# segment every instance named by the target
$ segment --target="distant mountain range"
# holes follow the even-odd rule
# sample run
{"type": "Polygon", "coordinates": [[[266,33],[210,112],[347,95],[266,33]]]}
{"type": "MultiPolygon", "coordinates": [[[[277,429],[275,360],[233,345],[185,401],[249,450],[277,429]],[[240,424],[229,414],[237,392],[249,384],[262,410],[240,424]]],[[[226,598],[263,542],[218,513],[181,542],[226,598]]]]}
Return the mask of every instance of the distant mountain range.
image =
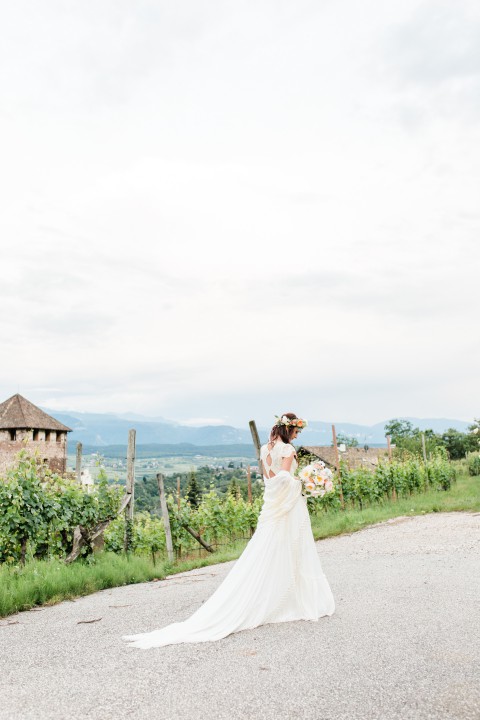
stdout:
{"type": "MultiPolygon", "coordinates": [[[[71,428],[73,432],[69,434],[69,442],[81,442],[90,446],[103,447],[109,445],[126,445],[129,429],[135,428],[137,432],[137,444],[173,444],[188,443],[199,446],[251,444],[250,428],[237,428],[226,425],[210,425],[199,427],[192,427],[161,418],[152,419],[139,415],[127,414],[119,415],[53,411],[47,408],[42,408],[48,413],[71,428]]],[[[371,426],[339,422],[335,423],[337,434],[342,433],[356,438],[360,445],[385,445],[384,427],[387,420],[371,426]]],[[[331,445],[331,423],[320,421],[310,421],[308,427],[301,433],[301,443],[309,445],[331,445]]],[[[413,425],[422,429],[430,428],[437,432],[443,432],[451,427],[464,432],[470,423],[452,419],[422,419],[408,417],[413,425]]],[[[261,441],[266,441],[269,428],[258,427],[261,441]]]]}

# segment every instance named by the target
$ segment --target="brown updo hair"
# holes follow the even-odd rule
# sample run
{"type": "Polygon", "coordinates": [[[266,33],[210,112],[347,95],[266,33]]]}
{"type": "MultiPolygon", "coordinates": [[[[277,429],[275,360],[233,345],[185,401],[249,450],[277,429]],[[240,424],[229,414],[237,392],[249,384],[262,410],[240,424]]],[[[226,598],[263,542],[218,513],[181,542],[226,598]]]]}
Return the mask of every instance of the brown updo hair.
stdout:
{"type": "MultiPolygon", "coordinates": [[[[274,442],[278,439],[281,439],[285,444],[289,444],[293,433],[293,430],[298,429],[294,426],[290,426],[280,425],[275,424],[272,428],[270,433],[269,442],[274,442]]],[[[285,416],[290,420],[294,420],[298,417],[293,413],[287,413],[289,412],[280,414],[280,418],[285,416]]]]}

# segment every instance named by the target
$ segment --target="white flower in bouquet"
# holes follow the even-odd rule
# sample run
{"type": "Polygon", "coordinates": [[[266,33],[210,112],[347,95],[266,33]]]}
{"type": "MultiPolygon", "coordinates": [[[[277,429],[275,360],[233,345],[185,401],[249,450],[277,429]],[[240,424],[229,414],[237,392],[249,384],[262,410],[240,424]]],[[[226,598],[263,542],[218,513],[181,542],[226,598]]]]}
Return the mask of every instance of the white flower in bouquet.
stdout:
{"type": "Polygon", "coordinates": [[[314,497],[323,497],[326,493],[330,493],[334,491],[333,474],[321,460],[304,467],[299,473],[299,477],[302,482],[304,489],[304,495],[314,497]]]}

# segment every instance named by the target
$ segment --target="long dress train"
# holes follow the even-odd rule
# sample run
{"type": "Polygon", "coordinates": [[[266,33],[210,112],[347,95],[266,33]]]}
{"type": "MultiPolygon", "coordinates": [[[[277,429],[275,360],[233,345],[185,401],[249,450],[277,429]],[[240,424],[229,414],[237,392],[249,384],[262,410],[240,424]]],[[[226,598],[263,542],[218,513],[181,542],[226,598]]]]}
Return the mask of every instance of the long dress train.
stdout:
{"type": "Polygon", "coordinates": [[[275,473],[273,477],[264,477],[265,484],[264,501],[255,533],[229,573],[208,600],[189,619],[147,633],[123,637],[134,646],[143,649],[181,643],[194,643],[219,640],[232,633],[266,624],[298,620],[316,620],[320,617],[333,614],[335,607],[334,600],[327,580],[323,572],[314,541],[305,497],[301,493],[301,482],[291,474],[296,470],[296,459],[292,461],[291,473],[281,470],[282,458],[294,454],[294,447],[279,441],[270,451],[265,444],[261,450],[262,461],[268,475],[275,473]]]}

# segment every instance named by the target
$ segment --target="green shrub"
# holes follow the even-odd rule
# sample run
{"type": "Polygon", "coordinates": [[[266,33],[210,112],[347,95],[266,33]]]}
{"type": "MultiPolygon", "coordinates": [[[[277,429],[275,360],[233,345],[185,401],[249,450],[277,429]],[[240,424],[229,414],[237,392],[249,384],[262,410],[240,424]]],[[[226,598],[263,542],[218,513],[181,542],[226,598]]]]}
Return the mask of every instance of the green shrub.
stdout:
{"type": "Polygon", "coordinates": [[[469,475],[474,476],[480,476],[480,453],[473,453],[468,456],[468,469],[469,475]]]}

